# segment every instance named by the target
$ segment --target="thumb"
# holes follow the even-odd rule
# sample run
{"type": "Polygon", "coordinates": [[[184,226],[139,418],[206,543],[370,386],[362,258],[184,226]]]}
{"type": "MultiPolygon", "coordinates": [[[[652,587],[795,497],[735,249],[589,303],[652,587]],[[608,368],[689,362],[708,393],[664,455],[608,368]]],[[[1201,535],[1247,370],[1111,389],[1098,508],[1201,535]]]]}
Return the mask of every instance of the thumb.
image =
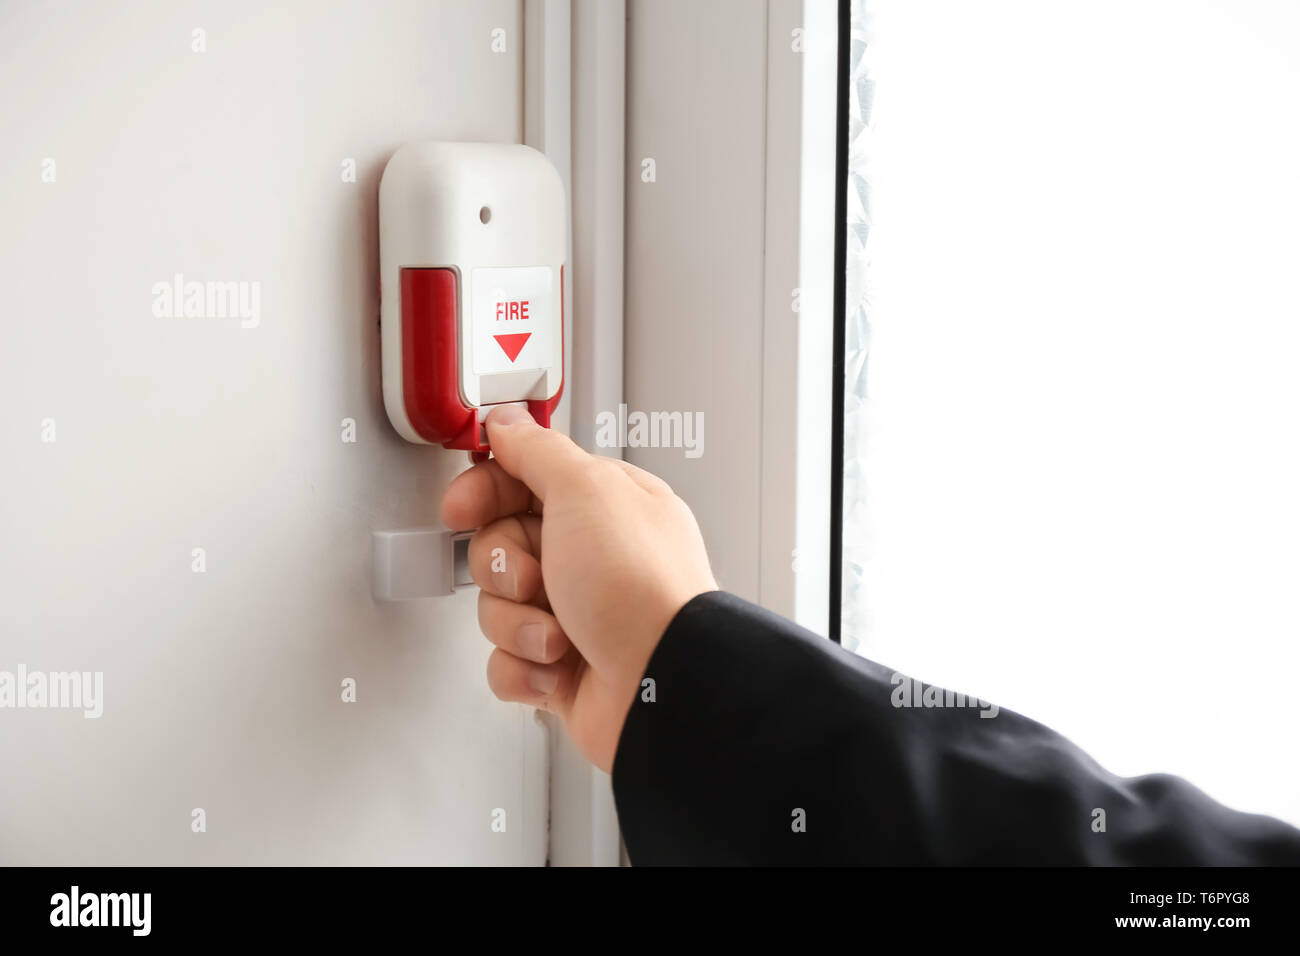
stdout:
{"type": "Polygon", "coordinates": [[[494,457],[508,474],[522,481],[543,502],[559,485],[585,467],[589,456],[566,436],[554,430],[538,425],[526,409],[517,405],[507,405],[490,411],[485,423],[489,443],[494,457]]]}

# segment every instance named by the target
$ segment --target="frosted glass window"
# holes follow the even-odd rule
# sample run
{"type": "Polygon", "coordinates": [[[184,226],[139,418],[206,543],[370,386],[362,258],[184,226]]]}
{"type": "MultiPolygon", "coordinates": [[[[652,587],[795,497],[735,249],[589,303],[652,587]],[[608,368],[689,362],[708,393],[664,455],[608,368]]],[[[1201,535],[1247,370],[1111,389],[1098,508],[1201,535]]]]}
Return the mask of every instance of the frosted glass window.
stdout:
{"type": "Polygon", "coordinates": [[[978,694],[1060,730],[1116,773],[1176,772],[1232,807],[1300,819],[1300,485],[1300,3],[1257,0],[1032,0],[868,0],[856,4],[848,297],[844,621],[845,645],[919,679],[978,694]]]}

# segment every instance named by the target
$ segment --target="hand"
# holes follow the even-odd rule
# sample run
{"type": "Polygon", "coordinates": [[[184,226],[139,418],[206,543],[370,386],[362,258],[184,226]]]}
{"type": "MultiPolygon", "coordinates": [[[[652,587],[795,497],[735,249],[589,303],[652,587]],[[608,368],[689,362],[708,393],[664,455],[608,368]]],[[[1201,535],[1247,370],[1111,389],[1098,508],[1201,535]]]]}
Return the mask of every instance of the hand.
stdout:
{"type": "Polygon", "coordinates": [[[688,507],[662,480],[623,461],[589,455],[561,433],[538,426],[523,407],[507,406],[491,411],[485,423],[494,458],[457,476],[441,504],[443,520],[452,529],[480,528],[469,544],[469,569],[480,588],[479,621],[485,636],[496,646],[488,665],[489,686],[500,700],[517,701],[557,713],[580,751],[595,765],[610,773],[622,726],[656,645],[676,613],[695,595],[717,589],[699,529],[688,507]]]}

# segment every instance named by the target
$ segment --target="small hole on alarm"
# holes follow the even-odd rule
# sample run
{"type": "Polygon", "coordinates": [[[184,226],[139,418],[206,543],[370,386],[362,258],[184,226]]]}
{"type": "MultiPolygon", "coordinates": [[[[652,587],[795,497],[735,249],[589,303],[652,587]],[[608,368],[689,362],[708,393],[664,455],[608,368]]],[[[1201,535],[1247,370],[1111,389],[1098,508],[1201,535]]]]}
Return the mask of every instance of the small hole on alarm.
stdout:
{"type": "Polygon", "coordinates": [[[491,211],[488,206],[483,206],[480,210],[479,215],[480,221],[484,224],[490,223],[491,215],[491,211]]]}

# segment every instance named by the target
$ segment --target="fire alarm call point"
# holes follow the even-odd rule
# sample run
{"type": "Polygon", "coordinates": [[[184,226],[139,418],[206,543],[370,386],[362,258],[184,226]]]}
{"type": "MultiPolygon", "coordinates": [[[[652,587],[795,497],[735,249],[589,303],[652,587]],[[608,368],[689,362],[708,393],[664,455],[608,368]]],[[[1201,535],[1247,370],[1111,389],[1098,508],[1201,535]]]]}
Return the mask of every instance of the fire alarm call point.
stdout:
{"type": "Polygon", "coordinates": [[[486,454],[490,450],[482,423],[493,406],[504,404],[525,405],[539,425],[548,426],[563,385],[563,270],[566,246],[566,213],[562,179],[544,155],[528,146],[509,144],[436,142],[403,146],[388,160],[379,189],[382,368],[383,393],[387,413],[396,430],[409,441],[486,454]]]}

